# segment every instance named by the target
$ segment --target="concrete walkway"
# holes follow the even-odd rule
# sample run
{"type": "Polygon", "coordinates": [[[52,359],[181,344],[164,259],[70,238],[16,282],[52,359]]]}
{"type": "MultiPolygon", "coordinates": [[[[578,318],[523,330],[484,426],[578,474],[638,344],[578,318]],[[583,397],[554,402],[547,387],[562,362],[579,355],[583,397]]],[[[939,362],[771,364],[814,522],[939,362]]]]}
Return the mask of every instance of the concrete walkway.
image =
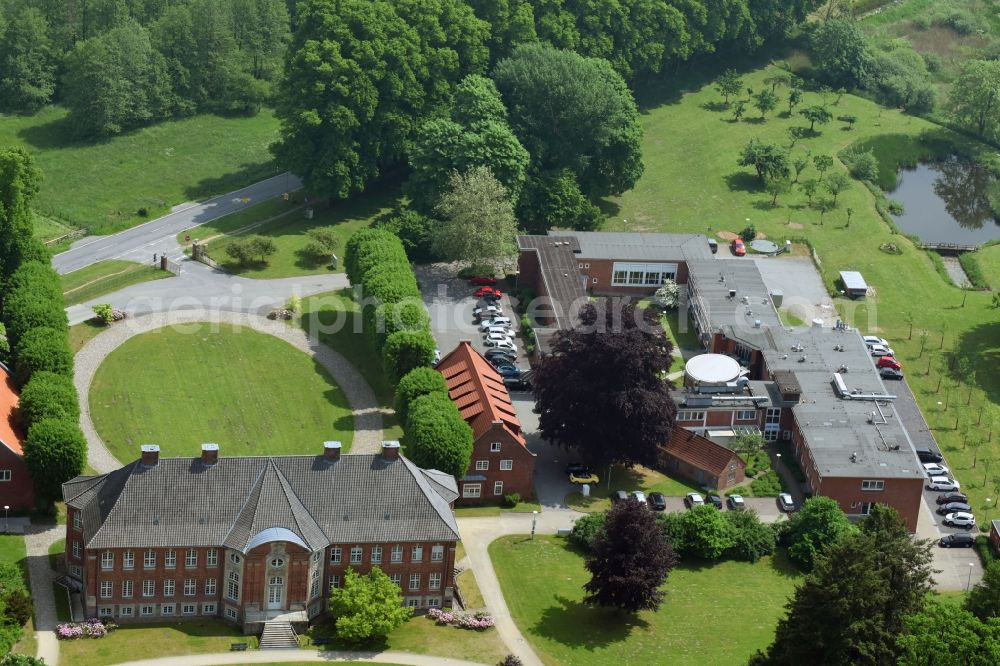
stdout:
{"type": "Polygon", "coordinates": [[[34,609],[34,623],[37,646],[36,656],[44,661],[49,666],[55,666],[59,660],[59,647],[55,632],[57,621],[55,602],[52,586],[55,576],[49,565],[48,550],[51,545],[65,536],[65,525],[37,526],[33,525],[28,528],[25,537],[30,583],[34,609]]]}
{"type": "Polygon", "coordinates": [[[213,666],[227,664],[251,664],[293,662],[355,662],[359,663],[372,662],[396,664],[408,666],[487,666],[480,663],[438,656],[431,656],[389,651],[382,652],[350,651],[328,651],[320,652],[301,650],[270,650],[264,651],[216,653],[182,656],[124,662],[115,666],[213,666]]]}
{"type": "Polygon", "coordinates": [[[108,355],[133,336],[168,326],[178,326],[202,322],[209,323],[216,331],[223,326],[248,328],[274,336],[309,354],[326,369],[344,392],[354,416],[355,429],[351,453],[377,453],[382,440],[382,413],[372,390],[365,379],[345,357],[305,333],[302,329],[281,321],[273,321],[259,315],[218,310],[212,311],[198,309],[156,313],[127,319],[111,326],[91,340],[76,354],[74,381],[80,400],[80,424],[88,443],[88,464],[99,473],[107,473],[122,466],[104,445],[92,422],[88,397],[91,384],[99,366],[108,355]]]}

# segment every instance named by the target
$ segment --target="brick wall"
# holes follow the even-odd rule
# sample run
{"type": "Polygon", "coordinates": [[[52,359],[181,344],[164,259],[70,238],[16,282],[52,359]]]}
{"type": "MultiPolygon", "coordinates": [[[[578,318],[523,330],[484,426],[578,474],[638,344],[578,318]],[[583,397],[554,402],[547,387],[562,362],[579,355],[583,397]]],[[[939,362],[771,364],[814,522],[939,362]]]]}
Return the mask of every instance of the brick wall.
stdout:
{"type": "MultiPolygon", "coordinates": [[[[578,257],[578,272],[587,277],[587,288],[593,293],[603,295],[620,295],[647,296],[653,294],[658,287],[654,286],[612,286],[614,259],[590,259],[583,257],[578,257]]],[[[651,263],[677,263],[676,282],[680,284],[687,284],[688,272],[686,262],[680,261],[662,260],[664,261],[651,263]]]]}
{"type": "Polygon", "coordinates": [[[532,498],[534,494],[533,480],[536,457],[516,440],[501,424],[494,424],[474,442],[473,453],[467,473],[467,477],[476,477],[475,480],[462,480],[459,484],[460,496],[457,503],[465,506],[499,502],[505,494],[517,492],[525,499],[532,498]],[[465,486],[480,484],[480,498],[465,497],[465,486]],[[511,461],[512,468],[508,470],[501,470],[501,463],[505,460],[511,461]],[[494,493],[496,482],[503,482],[502,492],[498,495],[494,493]],[[477,461],[488,466],[485,470],[477,468],[477,461]],[[499,443],[500,451],[492,451],[494,443],[499,443]]]}
{"type": "Polygon", "coordinates": [[[0,443],[0,470],[8,471],[10,475],[10,481],[0,481],[0,509],[4,505],[10,506],[13,511],[28,511],[34,508],[34,495],[33,484],[23,460],[24,459],[0,443]]]}
{"type": "Polygon", "coordinates": [[[904,479],[882,478],[874,477],[831,477],[821,479],[817,492],[837,501],[841,508],[849,515],[861,515],[863,503],[882,503],[891,506],[897,510],[911,533],[916,531],[918,517],[922,502],[923,478],[904,479]],[[879,480],[884,483],[884,489],[880,491],[861,491],[862,479],[879,480]]]}

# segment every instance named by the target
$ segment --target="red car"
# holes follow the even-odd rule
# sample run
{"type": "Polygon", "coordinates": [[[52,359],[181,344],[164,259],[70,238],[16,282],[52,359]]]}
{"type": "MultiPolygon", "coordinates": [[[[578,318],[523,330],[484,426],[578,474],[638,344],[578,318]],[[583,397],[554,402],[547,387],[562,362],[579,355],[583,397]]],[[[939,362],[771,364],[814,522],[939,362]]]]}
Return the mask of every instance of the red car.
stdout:
{"type": "Polygon", "coordinates": [[[746,249],[744,243],[742,239],[737,238],[732,241],[731,248],[732,251],[735,256],[746,256],[746,249]]]}
{"type": "Polygon", "coordinates": [[[489,286],[482,286],[474,292],[474,298],[488,298],[499,299],[502,295],[500,290],[489,286]]]}
{"type": "Polygon", "coordinates": [[[876,363],[876,367],[881,368],[890,368],[894,370],[901,370],[901,364],[897,361],[891,356],[882,356],[877,359],[876,363]]]}
{"type": "Polygon", "coordinates": [[[495,285],[497,281],[493,276],[485,275],[476,275],[469,279],[469,283],[473,285],[495,285]]]}

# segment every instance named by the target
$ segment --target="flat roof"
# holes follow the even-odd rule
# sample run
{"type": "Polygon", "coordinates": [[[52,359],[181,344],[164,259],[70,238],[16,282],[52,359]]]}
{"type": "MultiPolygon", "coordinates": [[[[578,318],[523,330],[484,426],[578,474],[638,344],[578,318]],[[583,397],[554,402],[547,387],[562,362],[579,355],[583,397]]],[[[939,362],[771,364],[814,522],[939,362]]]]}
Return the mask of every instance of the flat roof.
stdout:
{"type": "Polygon", "coordinates": [[[847,290],[862,290],[867,291],[868,286],[863,278],[862,273],[855,271],[840,271],[839,275],[847,290]]]}
{"type": "Polygon", "coordinates": [[[707,236],[701,234],[614,232],[551,231],[549,235],[568,236],[574,237],[579,242],[579,254],[580,258],[607,259],[626,261],[688,261],[696,259],[713,259],[707,236]]]}
{"type": "Polygon", "coordinates": [[[688,262],[688,282],[689,306],[701,311],[713,330],[724,333],[730,338],[760,348],[769,345],[768,330],[783,326],[771,300],[770,293],[754,261],[735,260],[701,260],[688,262]],[[730,296],[730,291],[735,291],[735,296],[730,296]]]}
{"type": "Polygon", "coordinates": [[[581,306],[589,300],[584,285],[585,278],[578,274],[576,250],[579,246],[575,238],[552,235],[547,236],[533,235],[518,235],[516,239],[519,251],[534,251],[538,254],[539,270],[549,299],[549,303],[537,305],[537,314],[544,316],[550,314],[555,320],[556,324],[552,332],[544,333],[536,329],[536,335],[540,349],[543,353],[548,351],[548,347],[551,337],[555,330],[572,328],[576,323],[576,316],[581,306]]]}

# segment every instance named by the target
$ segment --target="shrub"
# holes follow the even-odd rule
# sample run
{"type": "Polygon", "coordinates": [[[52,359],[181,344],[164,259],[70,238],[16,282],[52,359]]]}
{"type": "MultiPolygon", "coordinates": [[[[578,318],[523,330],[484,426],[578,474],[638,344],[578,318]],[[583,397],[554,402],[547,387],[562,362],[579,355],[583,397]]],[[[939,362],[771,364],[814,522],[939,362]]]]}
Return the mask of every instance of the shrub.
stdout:
{"type": "Polygon", "coordinates": [[[891,199],[887,201],[887,209],[891,214],[896,215],[902,215],[905,210],[904,204],[897,200],[893,200],[891,199]]]}
{"type": "Polygon", "coordinates": [[[589,552],[594,539],[604,528],[607,516],[607,512],[600,512],[586,515],[576,520],[568,537],[569,541],[576,546],[589,552]]]}
{"type": "Polygon", "coordinates": [[[33,481],[36,493],[43,498],[54,501],[61,497],[61,485],[81,473],[86,459],[86,441],[76,422],[67,419],[47,418],[34,423],[28,432],[24,447],[24,460],[33,481]]]}
{"type": "Polygon", "coordinates": [[[505,508],[513,508],[517,506],[521,501],[521,497],[519,493],[515,492],[514,493],[504,494],[502,503],[505,508]]]}
{"type": "Polygon", "coordinates": [[[842,156],[852,175],[859,180],[873,182],[877,182],[879,173],[879,164],[872,150],[855,152],[846,153],[842,156]]]}
{"type": "Polygon", "coordinates": [[[438,393],[446,395],[448,391],[447,384],[442,374],[430,367],[418,367],[405,374],[400,380],[395,391],[395,409],[400,422],[406,423],[409,406],[418,397],[431,393],[438,393]]]}
{"type": "Polygon", "coordinates": [[[751,481],[751,489],[754,496],[763,497],[777,497],[782,491],[782,486],[780,477],[777,472],[772,470],[760,478],[751,481]]]}
{"type": "Polygon", "coordinates": [[[522,660],[518,657],[512,654],[508,654],[502,661],[498,662],[497,666],[523,666],[522,660]]]}
{"type": "Polygon", "coordinates": [[[400,239],[386,229],[366,228],[353,233],[345,248],[344,265],[348,278],[352,284],[363,284],[365,274],[375,266],[385,266],[392,265],[397,267],[410,266],[400,239]]]}
{"type": "Polygon", "coordinates": [[[144,207],[141,207],[137,209],[137,215],[140,217],[144,217],[144,218],[148,216],[148,209],[144,207]]]}
{"type": "Polygon", "coordinates": [[[429,330],[430,324],[430,317],[422,302],[416,299],[408,299],[402,302],[392,303],[379,306],[373,310],[374,321],[370,322],[376,332],[378,349],[383,348],[387,337],[398,331],[412,331],[429,330]]]}
{"type": "Polygon", "coordinates": [[[366,295],[376,299],[382,303],[395,303],[407,298],[420,299],[420,294],[415,277],[408,265],[385,264],[373,267],[366,272],[361,283],[366,295]]]}
{"type": "Polygon", "coordinates": [[[22,421],[26,428],[45,418],[59,418],[74,421],[79,418],[79,407],[78,396],[72,379],[66,376],[47,371],[41,371],[32,375],[31,379],[24,385],[20,396],[19,405],[22,421]]]}
{"type": "Polygon", "coordinates": [[[757,232],[754,225],[747,225],[740,233],[740,237],[744,242],[748,243],[756,239],[757,232]]]}
{"type": "Polygon", "coordinates": [[[422,263],[434,261],[436,257],[433,251],[431,233],[437,221],[412,210],[406,210],[384,223],[384,228],[399,237],[407,256],[411,262],[422,263]]]}
{"type": "Polygon", "coordinates": [[[3,319],[10,345],[16,350],[21,339],[30,329],[43,326],[59,330],[67,327],[62,293],[57,274],[49,267],[39,262],[31,261],[24,264],[11,275],[4,298],[3,319]]]}
{"type": "Polygon", "coordinates": [[[662,286],[658,288],[651,301],[658,307],[663,310],[673,310],[677,308],[679,303],[680,289],[675,280],[667,279],[662,286]]]}
{"type": "Polygon", "coordinates": [[[971,284],[976,287],[985,289],[990,287],[988,280],[983,272],[975,252],[966,252],[959,255],[959,261],[963,269],[971,284]]]}
{"type": "Polygon", "coordinates": [[[110,325],[114,320],[114,316],[112,306],[106,302],[101,304],[97,304],[92,307],[93,312],[95,313],[95,317],[101,321],[106,325],[110,325]]]}
{"type": "Polygon", "coordinates": [[[421,467],[439,470],[460,479],[465,475],[471,459],[473,444],[472,430],[462,417],[455,405],[447,395],[435,392],[418,397],[410,404],[406,424],[404,440],[406,444],[408,457],[421,467]]]}
{"type": "Polygon", "coordinates": [[[709,560],[718,559],[735,544],[735,528],[726,518],[724,513],[709,505],[702,505],[680,514],[676,526],[671,527],[677,542],[672,545],[683,554],[709,560]]]}
{"type": "Polygon", "coordinates": [[[69,347],[66,329],[55,329],[47,327],[38,327],[30,330],[24,335],[16,350],[15,379],[21,385],[25,385],[35,372],[48,371],[71,378],[73,369],[73,358],[69,347]]]}
{"type": "Polygon", "coordinates": [[[770,526],[761,522],[755,512],[748,510],[742,511],[729,511],[724,514],[728,522],[732,525],[734,532],[734,540],[727,552],[729,556],[741,561],[755,562],[764,556],[772,554],[776,548],[777,536],[770,526]]]}
{"type": "Polygon", "coordinates": [[[436,345],[435,340],[429,332],[425,330],[419,331],[397,331],[387,337],[383,350],[383,366],[387,375],[393,383],[398,382],[401,377],[418,367],[429,366],[434,361],[436,345]]]}

